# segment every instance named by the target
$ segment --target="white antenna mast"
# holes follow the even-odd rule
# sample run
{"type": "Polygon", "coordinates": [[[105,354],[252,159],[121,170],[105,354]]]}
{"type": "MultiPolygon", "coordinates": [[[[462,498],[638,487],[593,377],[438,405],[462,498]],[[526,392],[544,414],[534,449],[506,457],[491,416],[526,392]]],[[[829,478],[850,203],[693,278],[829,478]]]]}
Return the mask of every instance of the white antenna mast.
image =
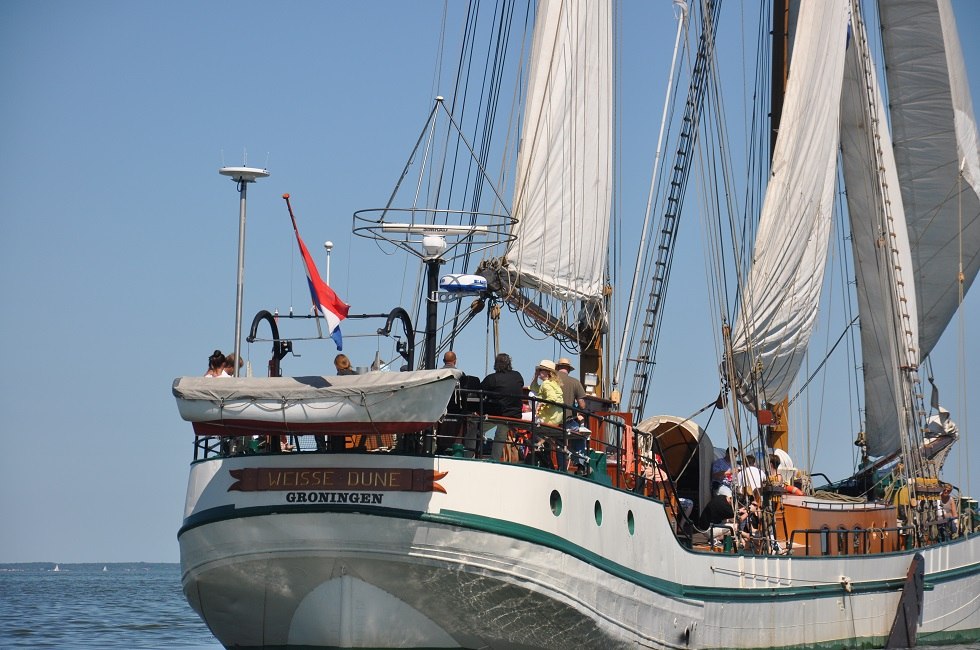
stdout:
{"type": "Polygon", "coordinates": [[[234,347],[235,360],[233,371],[235,377],[239,376],[239,366],[241,362],[241,331],[243,296],[244,256],[246,213],[246,202],[247,184],[254,183],[257,179],[266,177],[270,174],[263,169],[244,167],[223,167],[218,170],[221,175],[228,176],[237,183],[240,197],[237,284],[234,347]]]}

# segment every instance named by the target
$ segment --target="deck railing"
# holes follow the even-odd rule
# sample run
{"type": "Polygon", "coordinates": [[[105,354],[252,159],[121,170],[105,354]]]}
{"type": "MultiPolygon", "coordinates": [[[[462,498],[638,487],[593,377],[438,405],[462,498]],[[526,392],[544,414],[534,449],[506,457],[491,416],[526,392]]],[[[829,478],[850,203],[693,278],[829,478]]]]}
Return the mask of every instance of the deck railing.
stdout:
{"type": "MultiPolygon", "coordinates": [[[[263,431],[254,424],[244,427],[232,421],[221,423],[227,435],[195,435],[194,461],[253,455],[383,453],[423,456],[450,456],[518,463],[574,474],[663,502],[678,538],[688,547],[717,546],[707,533],[693,526],[698,512],[685,513],[672,482],[647,483],[629,415],[624,413],[589,411],[527,396],[523,418],[507,417],[487,412],[492,396],[479,390],[456,390],[450,411],[437,423],[414,432],[396,434],[317,432],[287,433],[263,431]],[[539,404],[549,404],[561,410],[561,425],[547,425],[533,417],[539,404]]],[[[801,554],[845,555],[887,552],[909,548],[914,542],[911,527],[861,529],[794,529],[786,542],[747,543],[740,552],[763,555],[804,549],[801,554]]],[[[946,525],[935,541],[946,541],[952,526],[946,525]]],[[[972,527],[960,526],[960,534],[972,533],[972,527]]],[[[663,455],[655,441],[652,453],[663,455]]],[[[847,509],[848,504],[833,505],[833,509],[847,509]]],[[[735,552],[738,546],[725,546],[726,551],[735,552]]]]}

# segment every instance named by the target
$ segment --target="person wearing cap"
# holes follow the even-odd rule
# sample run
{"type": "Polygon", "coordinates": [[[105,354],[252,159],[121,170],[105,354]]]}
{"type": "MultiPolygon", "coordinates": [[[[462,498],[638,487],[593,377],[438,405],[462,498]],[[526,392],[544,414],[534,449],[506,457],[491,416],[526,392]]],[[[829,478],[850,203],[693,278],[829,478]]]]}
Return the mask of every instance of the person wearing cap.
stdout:
{"type": "Polygon", "coordinates": [[[732,522],[735,513],[732,503],[732,489],[725,485],[721,485],[716,493],[702,511],[698,521],[698,527],[708,532],[709,538],[714,543],[726,536],[733,535],[733,526],[732,522]]]}
{"type": "Polygon", "coordinates": [[[544,359],[535,368],[535,380],[530,386],[531,391],[542,401],[538,403],[536,413],[538,421],[542,424],[559,427],[563,424],[563,408],[559,405],[563,404],[563,395],[559,381],[555,363],[549,359],[544,359]]]}

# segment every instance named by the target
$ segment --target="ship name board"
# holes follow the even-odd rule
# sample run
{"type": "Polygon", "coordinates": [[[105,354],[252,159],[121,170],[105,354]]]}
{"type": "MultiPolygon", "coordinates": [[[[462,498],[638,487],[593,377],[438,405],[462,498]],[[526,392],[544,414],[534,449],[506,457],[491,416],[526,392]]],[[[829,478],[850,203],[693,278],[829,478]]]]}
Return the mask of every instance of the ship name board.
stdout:
{"type": "Polygon", "coordinates": [[[254,467],[228,470],[234,481],[227,491],[295,491],[299,490],[342,491],[368,490],[373,492],[384,491],[436,492],[446,493],[445,488],[437,482],[449,473],[426,469],[358,468],[279,468],[254,467]]]}

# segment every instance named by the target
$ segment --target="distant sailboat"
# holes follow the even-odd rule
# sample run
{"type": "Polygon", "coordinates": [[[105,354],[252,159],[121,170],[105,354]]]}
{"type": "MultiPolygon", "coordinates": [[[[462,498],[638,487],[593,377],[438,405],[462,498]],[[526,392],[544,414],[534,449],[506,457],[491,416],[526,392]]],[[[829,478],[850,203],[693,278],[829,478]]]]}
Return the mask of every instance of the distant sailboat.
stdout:
{"type": "Polygon", "coordinates": [[[58,572],[62,571],[61,570],[59,565],[57,563],[52,571],[58,572]]]}
{"type": "Polygon", "coordinates": [[[107,566],[104,565],[102,570],[103,572],[107,572],[107,566]]]}

